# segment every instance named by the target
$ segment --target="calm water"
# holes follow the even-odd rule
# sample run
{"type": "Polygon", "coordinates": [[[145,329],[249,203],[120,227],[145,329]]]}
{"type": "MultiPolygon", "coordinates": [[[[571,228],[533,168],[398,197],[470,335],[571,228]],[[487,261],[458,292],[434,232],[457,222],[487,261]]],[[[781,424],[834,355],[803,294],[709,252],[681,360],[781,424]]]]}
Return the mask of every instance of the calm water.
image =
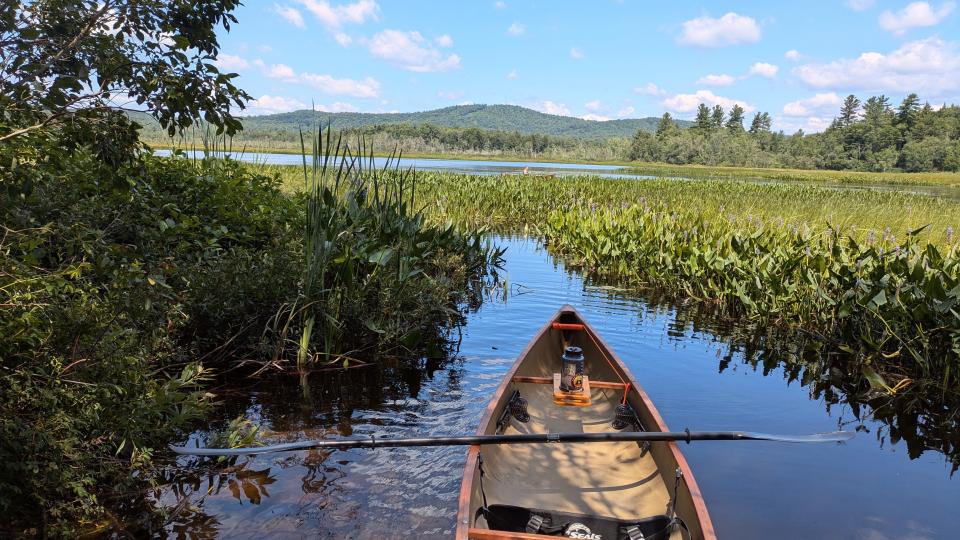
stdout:
{"type": "MultiPolygon", "coordinates": [[[[576,306],[599,330],[637,376],[672,429],[737,429],[776,433],[808,433],[860,427],[870,430],[844,445],[798,445],[752,442],[706,442],[683,447],[705,496],[720,537],[731,539],[805,538],[874,540],[956,538],[960,522],[960,480],[940,453],[930,450],[911,460],[905,444],[877,438],[887,428],[876,421],[857,422],[847,406],[828,406],[774,365],[767,374],[745,362],[743,352],[731,352],[708,323],[686,324],[673,308],[656,308],[615,289],[590,286],[578,274],[569,272],[531,241],[501,240],[509,248],[505,262],[511,290],[506,302],[489,301],[468,317],[455,358],[441,363],[398,364],[380,371],[362,370],[314,378],[305,394],[295,379],[224,395],[226,419],[242,412],[261,425],[271,441],[346,435],[409,436],[473,433],[481,412],[500,379],[535,331],[565,302],[576,306]]],[[[447,538],[452,534],[465,451],[459,448],[421,448],[282,453],[171,476],[156,496],[163,505],[174,508],[170,521],[153,529],[156,536],[242,538],[447,538]]]]}

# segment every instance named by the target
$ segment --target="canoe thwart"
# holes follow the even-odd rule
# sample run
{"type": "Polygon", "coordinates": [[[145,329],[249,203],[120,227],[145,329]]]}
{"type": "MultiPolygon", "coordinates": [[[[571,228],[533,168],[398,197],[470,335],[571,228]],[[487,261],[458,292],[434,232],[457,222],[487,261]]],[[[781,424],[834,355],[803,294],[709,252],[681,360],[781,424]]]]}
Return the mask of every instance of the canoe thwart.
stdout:
{"type": "MultiPolygon", "coordinates": [[[[522,376],[514,376],[511,380],[515,383],[542,384],[553,384],[554,379],[550,377],[522,376]]],[[[603,381],[595,381],[591,380],[590,383],[591,388],[600,389],[616,389],[620,390],[624,389],[626,385],[624,383],[603,381]]]]}

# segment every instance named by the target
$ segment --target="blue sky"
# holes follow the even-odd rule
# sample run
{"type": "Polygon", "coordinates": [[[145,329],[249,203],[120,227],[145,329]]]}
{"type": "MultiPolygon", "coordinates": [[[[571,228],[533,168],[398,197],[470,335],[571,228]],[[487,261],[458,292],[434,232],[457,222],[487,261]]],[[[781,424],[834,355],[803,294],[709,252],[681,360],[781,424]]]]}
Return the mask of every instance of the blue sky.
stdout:
{"type": "Polygon", "coordinates": [[[512,103],[551,113],[597,119],[657,116],[668,110],[678,118],[691,118],[699,102],[771,112],[775,129],[819,131],[834,117],[845,94],[865,96],[884,93],[897,102],[911,90],[935,104],[960,102],[960,14],[954,1],[915,2],[872,0],[785,2],[671,2],[596,0],[589,2],[532,1],[248,0],[236,13],[240,23],[221,35],[220,68],[240,74],[239,84],[257,99],[244,114],[260,114],[314,107],[324,110],[374,112],[417,111],[464,103],[512,103]]]}

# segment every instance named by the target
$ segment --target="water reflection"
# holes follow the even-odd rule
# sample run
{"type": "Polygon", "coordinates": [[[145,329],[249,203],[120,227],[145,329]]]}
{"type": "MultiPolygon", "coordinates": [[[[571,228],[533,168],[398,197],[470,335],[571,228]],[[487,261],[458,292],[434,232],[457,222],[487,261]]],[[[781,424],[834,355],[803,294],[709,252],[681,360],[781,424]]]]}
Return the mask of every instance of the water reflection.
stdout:
{"type": "MultiPolygon", "coordinates": [[[[308,377],[306,393],[297,378],[276,376],[220,392],[224,405],[219,416],[191,437],[202,444],[240,413],[261,426],[264,440],[274,442],[353,435],[420,436],[471,433],[500,378],[535,331],[562,302],[578,305],[639,378],[671,427],[734,429],[787,433],[825,431],[841,426],[864,432],[858,439],[842,447],[801,445],[695,444],[684,448],[705,494],[721,536],[732,538],[935,538],[948,536],[958,523],[950,508],[960,497],[960,483],[952,476],[958,466],[958,403],[913,393],[891,396],[875,392],[863,378],[852,379],[836,369],[839,352],[804,334],[786,335],[748,323],[735,323],[697,303],[677,302],[648,293],[642,296],[569,273],[533,242],[505,239],[510,284],[500,301],[489,301],[471,315],[442,358],[394,359],[380,366],[308,377]]],[[[184,458],[165,469],[147,503],[167,509],[146,526],[151,535],[175,538],[293,538],[310,537],[447,538],[452,535],[464,452],[454,447],[296,452],[225,462],[184,458]]]]}

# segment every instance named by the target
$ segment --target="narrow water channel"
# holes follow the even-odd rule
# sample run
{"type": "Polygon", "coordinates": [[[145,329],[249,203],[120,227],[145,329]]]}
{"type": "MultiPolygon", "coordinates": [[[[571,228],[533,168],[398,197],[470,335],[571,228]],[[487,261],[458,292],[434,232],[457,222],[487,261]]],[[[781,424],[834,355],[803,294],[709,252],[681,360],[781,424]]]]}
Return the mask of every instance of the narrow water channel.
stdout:
{"type": "MultiPolygon", "coordinates": [[[[532,240],[500,239],[506,250],[507,300],[489,301],[469,316],[452,359],[315,377],[305,391],[295,379],[271,382],[222,396],[228,407],[211,428],[222,428],[224,419],[243,412],[276,441],[344,435],[409,436],[474,433],[482,410],[499,381],[533,334],[562,303],[575,305],[614,348],[641,382],[671,429],[744,430],[777,433],[809,433],[861,427],[857,439],[843,445],[799,445],[753,442],[705,442],[682,446],[704,494],[721,539],[811,538],[873,540],[955,538],[960,527],[960,479],[943,453],[928,449],[911,459],[904,442],[891,444],[884,424],[874,420],[857,421],[848,406],[828,406],[777,366],[767,371],[745,362],[743,352],[732,352],[708,324],[680,322],[675,308],[656,308],[622,291],[589,285],[580,275],[566,270],[532,240]]],[[[452,536],[465,450],[456,447],[335,451],[300,451],[243,459],[230,466],[205,467],[202,474],[182,472],[165,479],[154,496],[173,511],[169,520],[152,531],[158,536],[177,538],[444,538],[452,536]]]]}

